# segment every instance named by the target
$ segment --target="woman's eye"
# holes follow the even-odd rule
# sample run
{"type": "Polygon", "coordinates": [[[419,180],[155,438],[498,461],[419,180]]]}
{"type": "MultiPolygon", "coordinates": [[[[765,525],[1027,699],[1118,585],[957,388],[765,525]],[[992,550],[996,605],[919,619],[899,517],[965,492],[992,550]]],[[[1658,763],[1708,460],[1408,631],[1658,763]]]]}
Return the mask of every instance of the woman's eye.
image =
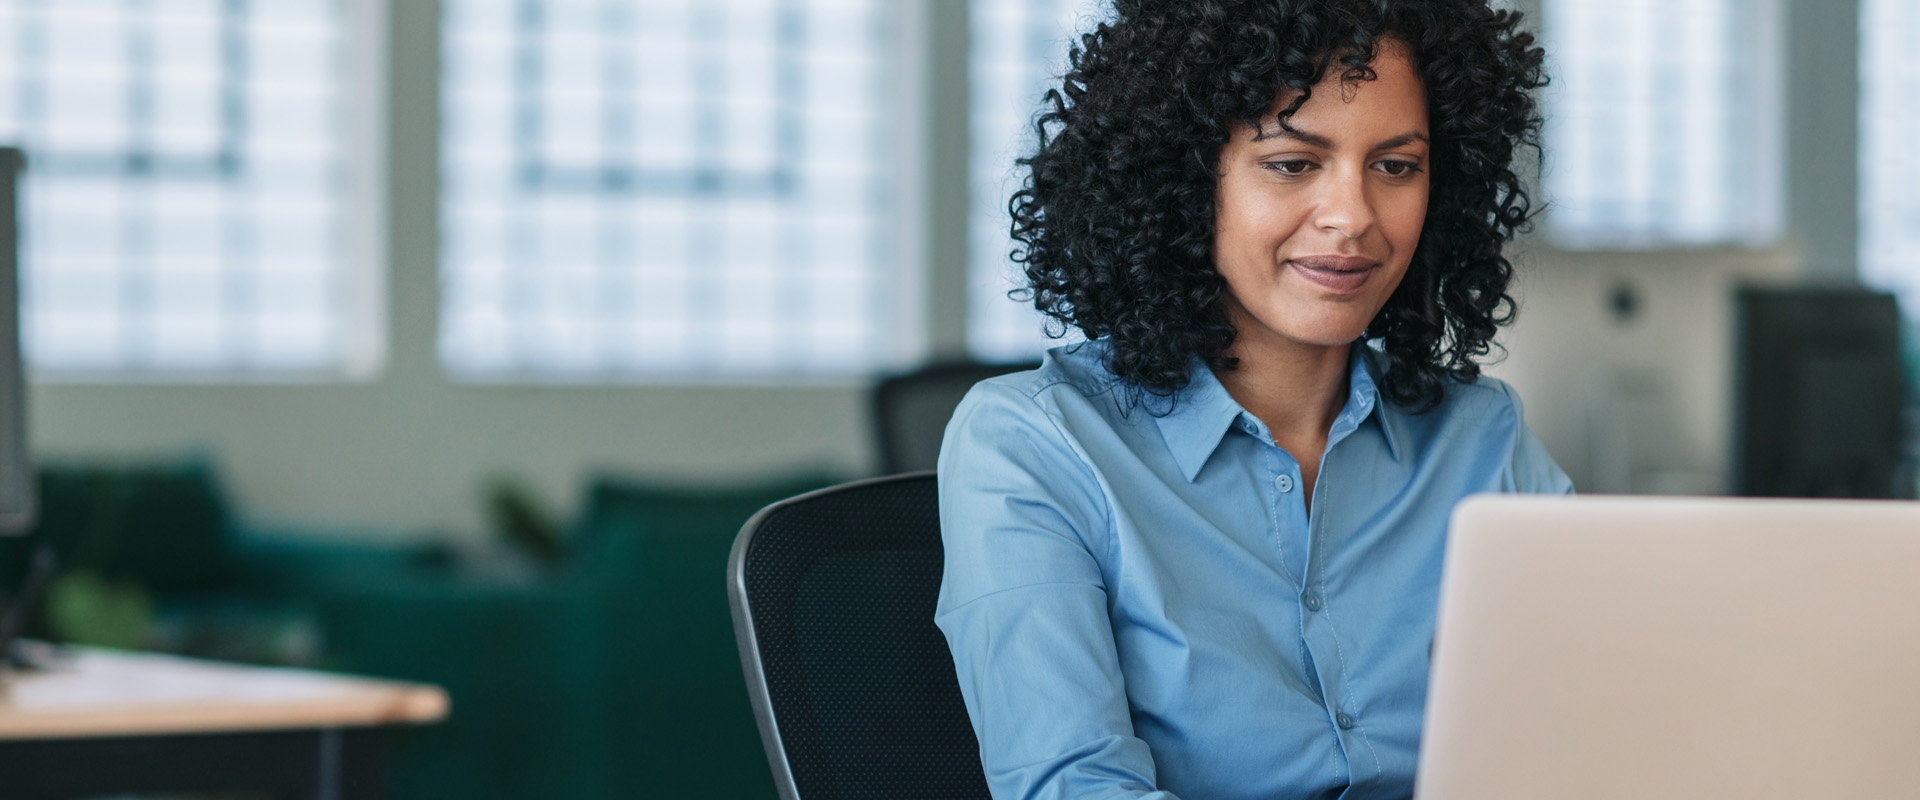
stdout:
{"type": "Polygon", "coordinates": [[[1292,176],[1302,175],[1315,167],[1312,161],[1296,159],[1270,162],[1265,162],[1264,166],[1268,169],[1283,175],[1292,176]]]}
{"type": "Polygon", "coordinates": [[[1410,161],[1388,160],[1379,162],[1376,167],[1392,178],[1407,177],[1422,171],[1418,164],[1410,161]]]}

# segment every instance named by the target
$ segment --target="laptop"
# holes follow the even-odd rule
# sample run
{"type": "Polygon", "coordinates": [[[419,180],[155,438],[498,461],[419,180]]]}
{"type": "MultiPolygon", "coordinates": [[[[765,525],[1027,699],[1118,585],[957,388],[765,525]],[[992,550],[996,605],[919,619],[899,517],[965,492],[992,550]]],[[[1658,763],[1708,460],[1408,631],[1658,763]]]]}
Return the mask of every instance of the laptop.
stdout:
{"type": "Polygon", "coordinates": [[[1421,800],[1656,799],[1920,798],[1920,506],[1915,502],[1613,497],[1475,496],[1455,509],[1447,549],[1416,793],[1421,800]]]}

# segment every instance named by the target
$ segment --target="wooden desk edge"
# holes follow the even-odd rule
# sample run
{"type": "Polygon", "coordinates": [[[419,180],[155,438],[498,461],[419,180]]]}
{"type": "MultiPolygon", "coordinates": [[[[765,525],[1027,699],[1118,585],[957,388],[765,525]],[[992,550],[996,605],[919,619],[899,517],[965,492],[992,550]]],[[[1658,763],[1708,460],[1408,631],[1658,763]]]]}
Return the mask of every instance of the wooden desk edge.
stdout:
{"type": "MultiPolygon", "coordinates": [[[[338,684],[342,691],[336,694],[299,696],[289,700],[234,699],[194,697],[116,706],[109,704],[84,704],[69,708],[54,707],[8,708],[0,701],[0,740],[189,734],[249,731],[345,728],[430,724],[445,718],[451,705],[445,691],[437,686],[329,673],[314,673],[338,684]]],[[[249,670],[246,666],[207,662],[211,668],[249,670]]],[[[187,661],[159,655],[155,660],[176,665],[187,661]]],[[[127,654],[104,654],[106,658],[125,660],[127,654]]]]}
{"type": "Polygon", "coordinates": [[[154,706],[136,711],[112,710],[24,715],[0,720],[0,741],[140,735],[176,735],[252,731],[350,728],[430,724],[445,718],[449,704],[445,691],[436,686],[402,684],[377,702],[371,699],[346,702],[321,699],[271,705],[257,704],[154,706]]]}

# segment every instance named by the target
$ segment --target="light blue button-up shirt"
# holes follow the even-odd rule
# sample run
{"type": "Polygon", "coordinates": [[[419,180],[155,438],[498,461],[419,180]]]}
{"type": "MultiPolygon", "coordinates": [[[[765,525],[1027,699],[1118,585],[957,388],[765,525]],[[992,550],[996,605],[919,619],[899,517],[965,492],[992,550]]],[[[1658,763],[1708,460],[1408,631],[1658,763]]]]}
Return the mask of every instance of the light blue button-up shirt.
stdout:
{"type": "Polygon", "coordinates": [[[1412,793],[1447,519],[1456,502],[1474,492],[1569,492],[1572,485],[1525,425],[1517,396],[1500,380],[1450,386],[1442,405],[1420,416],[1383,401],[1374,384],[1376,352],[1355,346],[1346,404],[1330,430],[1309,513],[1297,463],[1196,359],[1189,386],[1174,398],[1135,404],[1100,362],[1104,341],[1050,351],[1041,369],[985,381],[970,392],[950,423],[939,461],[939,495],[946,561],[938,608],[995,798],[1405,798],[1412,793]]]}

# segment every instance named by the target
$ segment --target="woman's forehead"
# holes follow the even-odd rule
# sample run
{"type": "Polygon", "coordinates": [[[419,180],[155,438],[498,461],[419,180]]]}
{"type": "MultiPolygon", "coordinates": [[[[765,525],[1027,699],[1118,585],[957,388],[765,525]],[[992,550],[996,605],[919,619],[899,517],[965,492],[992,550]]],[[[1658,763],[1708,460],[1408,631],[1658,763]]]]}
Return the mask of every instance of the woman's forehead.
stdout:
{"type": "Polygon", "coordinates": [[[1428,125],[1425,87],[1403,45],[1382,43],[1369,65],[1372,75],[1350,79],[1343,70],[1330,69],[1314,87],[1307,100],[1283,120],[1280,115],[1292,108],[1302,93],[1298,88],[1282,87],[1270,109],[1251,126],[1239,123],[1255,141],[1282,136],[1307,140],[1322,139],[1360,125],[1411,130],[1424,136],[1428,125]]]}

